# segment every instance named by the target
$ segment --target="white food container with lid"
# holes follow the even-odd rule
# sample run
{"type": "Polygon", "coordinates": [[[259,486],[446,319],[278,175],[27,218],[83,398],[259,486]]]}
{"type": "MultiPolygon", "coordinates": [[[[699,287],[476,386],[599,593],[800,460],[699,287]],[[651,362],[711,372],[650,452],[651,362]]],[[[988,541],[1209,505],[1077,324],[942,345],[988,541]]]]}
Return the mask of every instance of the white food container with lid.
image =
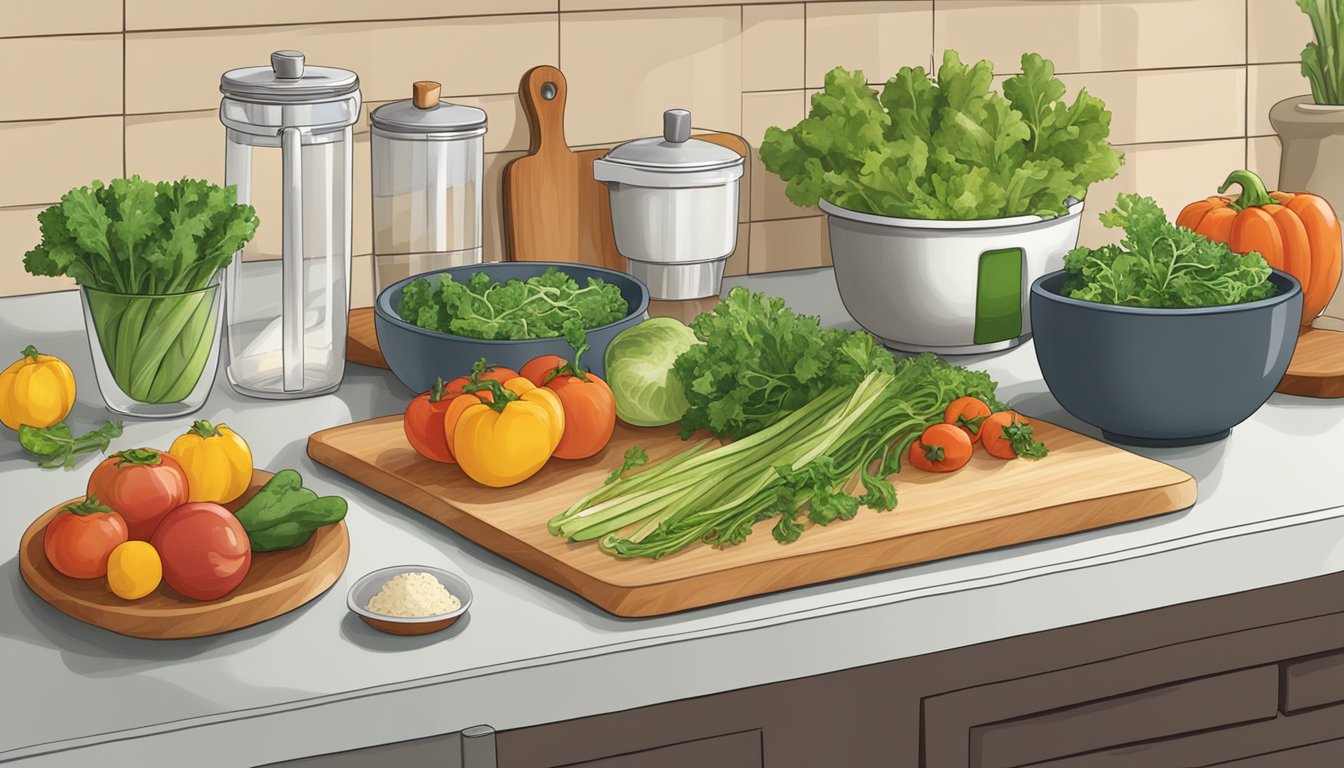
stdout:
{"type": "Polygon", "coordinates": [[[420,81],[413,83],[413,98],[381,106],[370,114],[372,162],[373,244],[376,292],[407,277],[445,268],[482,263],[482,189],[484,136],[487,130],[487,114],[481,109],[441,101],[439,82],[420,81]]]}
{"type": "Polygon", "coordinates": [[[225,310],[228,344],[228,381],[243,395],[272,399],[305,397],[335,392],[343,378],[349,304],[351,251],[353,127],[361,112],[361,97],[357,74],[340,68],[307,66],[301,51],[277,51],[271,55],[271,65],[230,70],[221,77],[220,119],[226,128],[225,184],[236,186],[238,201],[255,206],[260,222],[258,237],[242,252],[236,253],[226,275],[225,310]]]}
{"type": "Polygon", "coordinates": [[[628,263],[628,271],[648,287],[651,298],[667,300],[694,299],[718,295],[726,261],[736,247],[739,183],[744,171],[744,157],[725,147],[690,137],[691,117],[687,110],[675,109],[664,112],[664,136],[623,143],[594,162],[594,179],[608,184],[616,246],[628,263]]]}

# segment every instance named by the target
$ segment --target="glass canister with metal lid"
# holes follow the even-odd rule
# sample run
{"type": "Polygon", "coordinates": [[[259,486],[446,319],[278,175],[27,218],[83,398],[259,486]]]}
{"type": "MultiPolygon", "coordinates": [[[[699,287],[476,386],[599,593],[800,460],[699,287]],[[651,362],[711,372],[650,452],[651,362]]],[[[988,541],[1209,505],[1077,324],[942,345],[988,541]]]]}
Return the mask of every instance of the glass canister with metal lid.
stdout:
{"type": "Polygon", "coordinates": [[[271,65],[230,70],[222,76],[220,118],[226,129],[226,184],[236,185],[239,201],[255,206],[261,223],[256,240],[235,256],[226,278],[225,306],[228,346],[228,379],[234,390],[249,396],[274,399],[305,397],[336,391],[343,378],[349,305],[351,250],[353,127],[361,112],[358,75],[342,68],[307,66],[301,51],[277,51],[271,55],[271,65]]]}
{"type": "Polygon", "coordinates": [[[370,115],[371,129],[375,285],[377,292],[403,278],[442,268],[475,264],[482,262],[482,189],[484,136],[487,129],[487,115],[483,110],[440,100],[440,83],[423,81],[413,83],[413,98],[381,106],[370,115]]]}

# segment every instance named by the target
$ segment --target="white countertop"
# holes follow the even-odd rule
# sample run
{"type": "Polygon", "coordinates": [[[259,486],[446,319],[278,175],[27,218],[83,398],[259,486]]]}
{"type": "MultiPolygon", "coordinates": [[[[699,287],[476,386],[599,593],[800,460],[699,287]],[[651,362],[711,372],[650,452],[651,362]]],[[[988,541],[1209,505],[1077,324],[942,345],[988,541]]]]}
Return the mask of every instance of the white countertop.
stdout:
{"type": "MultiPolygon", "coordinates": [[[[150,641],[123,637],[68,618],[32,595],[18,574],[18,539],[36,514],[82,492],[95,458],[71,472],[38,470],[9,433],[0,436],[0,552],[0,625],[0,761],[59,767],[90,759],[104,766],[228,766],[251,765],[449,732],[484,723],[500,730],[606,712],[885,661],[1302,579],[1344,570],[1344,473],[1337,470],[1344,404],[1277,395],[1222,443],[1181,449],[1139,449],[1196,477],[1200,501],[1189,512],[652,619],[620,619],[513,565],[409,509],[313,463],[306,455],[307,436],[320,429],[401,411],[409,395],[388,372],[350,365],[341,391],[321,398],[281,402],[246,399],[228,389],[221,367],[218,384],[198,417],[228,423],[247,438],[262,469],[297,468],[316,491],[348,497],[351,552],[346,573],[330,591],[292,614],[225,635],[190,640],[150,641]],[[378,634],[345,610],[345,591],[364,572],[403,562],[437,565],[462,574],[473,586],[476,600],[468,616],[446,632],[415,639],[378,634]]],[[[108,419],[96,389],[76,292],[0,300],[0,350],[17,352],[30,342],[69,361],[82,388],[70,422],[80,432],[108,419]]],[[[1041,381],[1030,343],[1006,354],[957,361],[990,372],[1000,383],[999,397],[1025,413],[1097,436],[1058,407],[1041,381]]],[[[820,314],[826,324],[855,328],[842,308],[829,269],[729,280],[784,297],[798,311],[820,314]]],[[[126,432],[114,447],[167,446],[190,420],[126,421],[126,432]]]]}

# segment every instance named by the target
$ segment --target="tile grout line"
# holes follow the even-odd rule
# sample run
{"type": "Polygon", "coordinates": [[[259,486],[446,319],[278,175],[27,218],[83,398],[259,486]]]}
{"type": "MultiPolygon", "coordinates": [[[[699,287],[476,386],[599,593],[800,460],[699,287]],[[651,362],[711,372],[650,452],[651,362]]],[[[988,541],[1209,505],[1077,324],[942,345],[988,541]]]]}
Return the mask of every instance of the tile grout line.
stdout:
{"type": "Polygon", "coordinates": [[[1250,135],[1252,130],[1250,112],[1251,107],[1250,96],[1251,62],[1249,52],[1250,25],[1249,10],[1250,0],[1244,0],[1244,70],[1245,74],[1244,87],[1243,132],[1246,136],[1244,150],[1243,148],[1244,163],[1243,167],[1249,169],[1251,164],[1250,135]]]}
{"type": "Polygon", "coordinates": [[[122,129],[122,177],[128,176],[129,163],[128,158],[127,123],[128,99],[127,95],[128,87],[128,40],[126,32],[127,22],[127,10],[128,0],[122,0],[122,31],[121,35],[122,49],[122,113],[121,117],[122,129]]]}

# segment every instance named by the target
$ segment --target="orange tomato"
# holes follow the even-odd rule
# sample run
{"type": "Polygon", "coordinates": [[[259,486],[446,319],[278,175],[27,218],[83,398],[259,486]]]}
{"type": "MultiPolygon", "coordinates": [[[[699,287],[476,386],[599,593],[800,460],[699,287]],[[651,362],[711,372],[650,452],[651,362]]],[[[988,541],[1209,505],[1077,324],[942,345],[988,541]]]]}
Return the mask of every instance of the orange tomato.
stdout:
{"type": "Polygon", "coordinates": [[[1013,411],[1004,411],[993,414],[982,423],[982,442],[987,453],[998,458],[1010,460],[1019,457],[1034,459],[1044,457],[1048,452],[1046,446],[1034,439],[1033,428],[1028,420],[1013,411]]]}
{"type": "Polygon", "coordinates": [[[957,426],[964,430],[973,443],[979,442],[982,422],[992,413],[990,407],[981,399],[971,396],[964,396],[951,402],[945,412],[944,422],[957,426]]]}
{"type": "Polygon", "coordinates": [[[909,452],[909,462],[920,470],[936,472],[950,472],[961,468],[969,462],[973,449],[971,439],[963,428],[952,424],[942,423],[928,427],[911,446],[909,452]]]}

